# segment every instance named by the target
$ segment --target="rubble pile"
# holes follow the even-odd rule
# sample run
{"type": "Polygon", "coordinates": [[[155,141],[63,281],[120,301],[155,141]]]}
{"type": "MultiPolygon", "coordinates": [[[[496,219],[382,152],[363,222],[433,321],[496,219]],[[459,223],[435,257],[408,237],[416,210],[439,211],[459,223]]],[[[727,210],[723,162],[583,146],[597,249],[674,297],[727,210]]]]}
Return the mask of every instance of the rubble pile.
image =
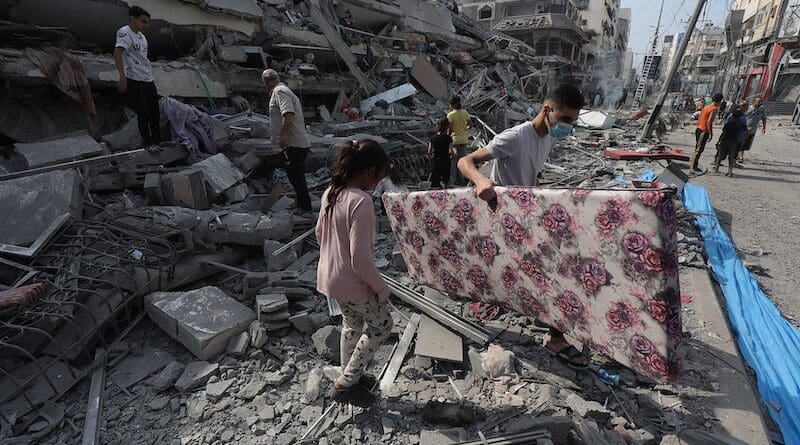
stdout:
{"type": "MultiPolygon", "coordinates": [[[[151,48],[161,59],[153,64],[163,112],[162,134],[171,141],[143,150],[136,123],[115,101],[113,60],[82,23],[38,23],[26,7],[12,12],[11,21],[0,23],[0,79],[14,83],[13,94],[0,99],[0,202],[0,395],[0,442],[62,444],[86,440],[85,423],[103,443],[188,444],[248,443],[289,444],[308,439],[320,444],[359,443],[435,444],[445,443],[515,443],[676,444],[674,436],[703,439],[716,422],[698,395],[709,388],[708,376],[698,372],[689,379],[698,386],[657,385],[597,356],[592,372],[574,372],[543,352],[544,332],[531,319],[484,305],[460,303],[410,281],[385,217],[378,217],[376,263],[393,286],[393,337],[376,353],[371,370],[382,397],[369,403],[339,402],[329,388],[339,372],[339,307],[316,291],[317,247],[313,238],[314,217],[296,211],[291,187],[282,169],[283,157],[270,134],[261,71],[268,66],[282,73],[287,84],[302,98],[312,143],[306,174],[317,212],[335,148],[346,140],[370,138],[380,141],[410,189],[425,189],[430,162],[423,154],[437,118],[447,112],[446,100],[455,94],[481,125],[471,131],[472,149],[486,144],[495,132],[536,115],[549,79],[530,74],[530,46],[489,31],[440,3],[403,0],[184,2],[158,9],[151,48]],[[61,55],[80,66],[97,106],[56,95],[25,49],[42,41],[70,49],[61,55]]],[[[621,161],[603,157],[605,147],[640,148],[631,129],[580,130],[554,150],[542,178],[542,186],[599,188],[623,185],[661,161],[621,161]]],[[[702,253],[694,227],[683,224],[681,263],[704,268],[702,253]]],[[[83,2],[124,14],[124,2],[83,2]]]]}

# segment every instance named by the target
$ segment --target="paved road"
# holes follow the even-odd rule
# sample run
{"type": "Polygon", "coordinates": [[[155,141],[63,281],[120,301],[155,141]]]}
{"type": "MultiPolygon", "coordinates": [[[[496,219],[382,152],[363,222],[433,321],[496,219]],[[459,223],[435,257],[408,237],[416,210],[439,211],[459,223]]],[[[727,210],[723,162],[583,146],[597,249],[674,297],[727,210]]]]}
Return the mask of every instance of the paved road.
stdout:
{"type": "MultiPolygon", "coordinates": [[[[751,151],[746,154],[745,169],[735,169],[733,178],[725,177],[723,173],[709,173],[692,179],[692,182],[706,186],[722,223],[740,250],[753,252],[764,251],[762,256],[749,254],[742,257],[756,274],[763,288],[781,310],[796,326],[800,326],[800,244],[800,127],[792,127],[787,119],[771,119],[768,123],[767,135],[758,134],[751,151]]],[[[667,136],[667,142],[691,151],[694,143],[694,129],[692,124],[673,131],[667,136]]],[[[703,153],[700,164],[705,169],[709,168],[714,156],[713,145],[703,153]]]]}

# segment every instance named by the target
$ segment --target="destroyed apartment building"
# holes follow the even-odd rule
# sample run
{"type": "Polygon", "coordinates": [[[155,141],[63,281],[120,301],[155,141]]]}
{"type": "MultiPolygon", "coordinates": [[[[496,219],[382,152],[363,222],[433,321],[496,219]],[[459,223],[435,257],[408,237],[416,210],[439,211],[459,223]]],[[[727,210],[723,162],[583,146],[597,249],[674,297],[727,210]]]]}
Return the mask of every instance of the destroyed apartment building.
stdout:
{"type": "MultiPolygon", "coordinates": [[[[326,389],[338,373],[341,309],[316,291],[316,218],[295,211],[294,191],[280,166],[282,157],[269,130],[268,99],[260,73],[274,68],[302,101],[312,148],[305,170],[314,208],[318,212],[335,148],[348,140],[369,138],[380,142],[410,190],[428,190],[427,142],[455,94],[477,121],[469,143],[475,148],[485,145],[499,130],[534,117],[554,73],[518,30],[538,23],[513,24],[492,30],[459,13],[452,2],[408,0],[286,1],[278,0],[124,0],[0,0],[0,331],[0,444],[93,444],[358,443],[377,444],[735,444],[729,435],[760,439],[766,430],[749,398],[736,399],[740,417],[730,418],[727,402],[714,393],[749,387],[745,373],[721,372],[706,339],[684,332],[681,381],[622,358],[596,352],[589,371],[571,370],[542,350],[545,330],[521,312],[487,302],[458,300],[453,288],[426,282],[416,272],[395,214],[378,216],[375,261],[392,290],[393,337],[377,351],[371,367],[381,398],[370,405],[341,401],[326,389]],[[127,8],[135,3],[153,15],[148,37],[166,142],[144,149],[134,114],[121,103],[112,51],[116,29],[127,22],[127,8]]],[[[657,160],[687,158],[677,149],[634,141],[641,122],[588,110],[581,115],[580,130],[555,148],[542,175],[543,187],[577,187],[595,200],[608,197],[594,190],[616,188],[625,196],[640,196],[629,180],[661,170],[660,181],[680,188],[685,180],[678,169],[657,160]]],[[[696,225],[672,192],[659,193],[659,209],[673,234],[681,275],[707,267],[696,225]]],[[[679,308],[684,296],[673,294],[669,347],[657,346],[673,367],[681,330],[694,331],[706,325],[694,308],[679,308]]],[[[563,39],[584,41],[582,32],[565,22],[563,39]]],[[[643,209],[642,219],[655,218],[654,207],[643,209]]]]}

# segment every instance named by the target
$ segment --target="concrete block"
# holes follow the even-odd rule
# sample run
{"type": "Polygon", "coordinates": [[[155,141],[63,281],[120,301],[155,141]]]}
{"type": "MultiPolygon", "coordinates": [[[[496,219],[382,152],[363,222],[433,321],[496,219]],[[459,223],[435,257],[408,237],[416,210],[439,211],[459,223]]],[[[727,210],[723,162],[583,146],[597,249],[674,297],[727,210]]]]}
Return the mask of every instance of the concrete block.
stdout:
{"type": "Polygon", "coordinates": [[[328,325],[321,328],[312,335],[312,340],[318,354],[330,360],[335,364],[339,364],[340,360],[340,343],[341,329],[338,327],[328,325]]]}
{"type": "Polygon", "coordinates": [[[212,376],[218,373],[219,369],[219,365],[215,363],[211,363],[204,361],[196,361],[188,364],[185,368],[183,373],[175,384],[175,388],[179,391],[183,392],[192,390],[204,386],[212,376]]]}
{"type": "Polygon", "coordinates": [[[220,153],[195,164],[189,168],[192,170],[197,170],[201,171],[209,192],[209,196],[215,197],[220,195],[244,179],[244,173],[235,166],[225,155],[220,153]]]}
{"type": "Polygon", "coordinates": [[[248,151],[243,155],[235,160],[234,162],[239,169],[246,173],[251,171],[255,169],[262,161],[254,151],[248,151]]]}
{"type": "Polygon", "coordinates": [[[239,184],[227,190],[226,190],[225,194],[228,201],[232,203],[236,203],[245,201],[248,197],[250,193],[250,188],[245,184],[239,184]]]}
{"type": "Polygon", "coordinates": [[[272,293],[268,294],[256,295],[256,309],[257,317],[259,320],[263,313],[270,313],[282,311],[288,308],[288,299],[285,294],[272,293]]]}
{"type": "Polygon", "coordinates": [[[206,235],[206,240],[215,243],[225,243],[254,246],[264,245],[265,240],[282,239],[288,238],[292,233],[292,215],[262,216],[246,213],[229,213],[219,218],[220,222],[210,221],[206,235]]]}
{"type": "Polygon", "coordinates": [[[157,173],[148,173],[145,177],[143,189],[148,203],[151,205],[161,205],[163,201],[160,185],[160,175],[157,173]]]}
{"type": "Polygon", "coordinates": [[[249,329],[249,334],[251,346],[258,349],[262,348],[268,339],[267,331],[261,324],[258,320],[251,322],[249,329]]]}
{"type": "Polygon", "coordinates": [[[169,205],[186,207],[201,210],[209,209],[211,205],[209,201],[205,186],[202,172],[189,170],[165,175],[160,178],[161,192],[165,204],[169,205]]]}
{"type": "Polygon", "coordinates": [[[135,116],[116,132],[101,136],[100,139],[106,143],[112,151],[123,151],[137,148],[143,146],[143,140],[138,129],[138,121],[135,116]]]}
{"type": "Polygon", "coordinates": [[[34,243],[58,218],[65,214],[71,214],[73,218],[79,218],[82,214],[83,199],[80,178],[75,170],[61,170],[0,182],[0,189],[0,243],[27,247],[34,243]]]}
{"type": "Polygon", "coordinates": [[[255,318],[253,311],[227,295],[220,289],[211,286],[187,292],[159,292],[148,295],[145,299],[146,310],[152,319],[173,338],[185,346],[202,361],[225,352],[229,339],[245,330],[255,318]]]}
{"type": "Polygon", "coordinates": [[[449,428],[451,429],[429,430],[422,430],[420,433],[420,444],[433,445],[444,445],[460,443],[465,441],[467,437],[466,429],[462,428],[449,428]]]}
{"type": "Polygon", "coordinates": [[[297,260],[297,254],[292,246],[276,256],[274,253],[276,250],[284,246],[284,244],[270,239],[264,240],[263,249],[267,266],[270,271],[275,271],[282,270],[297,260]]]}
{"type": "Polygon", "coordinates": [[[309,318],[309,311],[304,311],[293,315],[289,318],[289,322],[299,331],[304,333],[309,332],[313,329],[313,327],[309,318]]]}
{"type": "Polygon", "coordinates": [[[104,154],[103,149],[85,130],[56,139],[38,142],[14,144],[15,149],[26,161],[30,168],[38,167],[87,158],[104,154]]]}
{"type": "Polygon", "coordinates": [[[230,388],[232,386],[236,379],[228,379],[226,380],[220,380],[213,383],[208,383],[206,386],[206,399],[214,403],[218,402],[218,401],[227,396],[230,388]]]}

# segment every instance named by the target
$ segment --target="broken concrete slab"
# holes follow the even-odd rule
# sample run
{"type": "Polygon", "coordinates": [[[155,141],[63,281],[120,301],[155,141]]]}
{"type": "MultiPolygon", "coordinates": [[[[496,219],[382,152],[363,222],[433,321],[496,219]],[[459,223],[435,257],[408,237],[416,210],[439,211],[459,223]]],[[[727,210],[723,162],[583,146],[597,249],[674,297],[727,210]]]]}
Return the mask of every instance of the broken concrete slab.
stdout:
{"type": "Polygon", "coordinates": [[[314,328],[309,317],[309,311],[304,311],[293,315],[288,318],[289,322],[293,325],[295,329],[302,333],[309,332],[314,328]]]}
{"type": "Polygon", "coordinates": [[[440,75],[438,70],[433,66],[425,54],[419,54],[413,66],[410,74],[430,95],[437,99],[446,100],[449,96],[447,81],[440,75]]]}
{"type": "Polygon", "coordinates": [[[158,392],[164,391],[172,387],[178,379],[183,373],[186,365],[174,360],[169,363],[156,375],[150,379],[150,386],[158,392]]]}
{"type": "Polygon", "coordinates": [[[251,400],[263,392],[267,384],[267,383],[259,378],[259,376],[255,376],[254,380],[245,386],[237,393],[236,397],[240,399],[247,400],[251,400]]]}
{"type": "Polygon", "coordinates": [[[30,404],[39,404],[53,397],[56,391],[63,391],[72,386],[79,371],[71,367],[65,362],[45,356],[20,366],[0,381],[0,392],[4,398],[14,393],[18,385],[22,385],[34,377],[36,379],[24,389],[28,400],[22,394],[0,406],[0,414],[6,419],[10,419],[25,415],[35,407],[30,404]],[[41,370],[45,370],[44,374],[40,374],[41,370]]]}
{"type": "Polygon", "coordinates": [[[15,149],[26,161],[29,168],[39,167],[87,158],[104,154],[103,147],[99,144],[84,130],[76,133],[61,136],[55,139],[28,143],[17,143],[13,145],[15,149]]]}
{"type": "Polygon", "coordinates": [[[225,191],[225,195],[230,203],[237,203],[245,201],[248,197],[250,193],[250,188],[245,184],[239,184],[225,191]]]}
{"type": "Polygon", "coordinates": [[[81,218],[83,200],[79,175],[76,170],[61,170],[0,182],[0,201],[4,206],[3,218],[0,218],[0,243],[12,246],[31,246],[63,215],[69,215],[74,218],[81,218]]]}
{"type": "Polygon", "coordinates": [[[244,213],[229,213],[219,217],[219,222],[213,220],[209,223],[205,238],[209,241],[215,243],[225,243],[254,246],[262,246],[266,240],[275,240],[286,239],[292,236],[293,222],[292,214],[281,212],[268,215],[270,216],[244,213]]]}
{"type": "Polygon", "coordinates": [[[138,129],[138,121],[137,117],[134,117],[130,120],[118,130],[116,132],[101,136],[100,139],[106,143],[112,151],[121,151],[143,146],[143,140],[138,129]]]}
{"type": "Polygon", "coordinates": [[[583,418],[589,417],[601,424],[605,424],[611,417],[611,413],[599,403],[595,401],[588,401],[574,393],[569,393],[565,400],[566,404],[576,413],[583,418]]]}
{"type": "Polygon", "coordinates": [[[255,318],[255,314],[251,310],[232,298],[218,288],[210,286],[186,292],[156,292],[145,297],[145,305],[149,316],[173,338],[185,346],[201,360],[206,360],[225,351],[230,338],[244,331],[255,318]]]}
{"type": "Polygon", "coordinates": [[[336,136],[346,136],[352,134],[353,132],[374,129],[381,126],[381,122],[376,120],[364,120],[364,121],[329,124],[324,125],[326,133],[334,134],[336,136]]]}
{"type": "Polygon", "coordinates": [[[466,441],[467,435],[465,428],[449,428],[451,429],[431,430],[421,430],[419,440],[420,444],[433,445],[443,445],[456,444],[466,441]]]}
{"type": "Polygon", "coordinates": [[[183,373],[179,379],[175,382],[175,387],[179,392],[184,392],[199,388],[206,384],[212,376],[218,373],[219,369],[219,365],[215,363],[210,363],[206,361],[198,361],[187,364],[183,373]]]}
{"type": "Polygon", "coordinates": [[[145,345],[140,356],[130,355],[121,361],[114,369],[109,376],[110,380],[125,388],[131,386],[157,372],[173,361],[173,357],[169,352],[147,345],[145,345]]]}
{"type": "Polygon", "coordinates": [[[437,322],[423,315],[421,319],[414,353],[418,355],[459,363],[463,362],[463,339],[437,322]]]}
{"type": "Polygon", "coordinates": [[[258,320],[251,322],[248,330],[251,344],[251,346],[258,349],[262,348],[268,339],[267,331],[261,324],[258,320]]]}
{"type": "Polygon", "coordinates": [[[186,171],[177,172],[162,176],[159,180],[161,194],[164,204],[174,206],[178,206],[201,210],[209,209],[211,206],[205,186],[205,182],[203,172],[196,170],[184,170],[186,171]]]}
{"type": "Polygon", "coordinates": [[[386,103],[390,104],[414,95],[419,91],[411,83],[406,83],[361,101],[360,106],[362,112],[366,113],[372,110],[379,101],[386,101],[386,103]]]}
{"type": "Polygon", "coordinates": [[[256,295],[256,308],[257,318],[260,320],[261,315],[265,313],[270,313],[282,311],[288,308],[288,299],[285,294],[275,293],[268,294],[256,295]]]}
{"type": "Polygon", "coordinates": [[[215,197],[220,195],[244,179],[244,173],[235,166],[232,161],[223,154],[220,153],[205,159],[191,166],[190,169],[202,171],[210,196],[215,197]]]}

